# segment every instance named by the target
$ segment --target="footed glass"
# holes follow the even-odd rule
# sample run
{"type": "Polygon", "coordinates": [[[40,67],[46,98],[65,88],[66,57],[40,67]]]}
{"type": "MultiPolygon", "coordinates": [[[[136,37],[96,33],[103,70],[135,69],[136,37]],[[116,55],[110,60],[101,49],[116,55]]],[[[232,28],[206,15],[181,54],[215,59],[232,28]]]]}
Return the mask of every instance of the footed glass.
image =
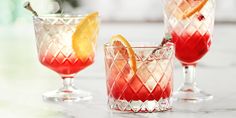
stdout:
{"type": "Polygon", "coordinates": [[[167,35],[171,36],[175,45],[175,54],[176,58],[180,61],[183,67],[184,77],[184,82],[177,92],[174,93],[173,98],[177,100],[191,101],[193,102],[211,99],[213,96],[203,91],[197,87],[195,80],[195,69],[199,60],[207,53],[211,45],[212,35],[214,24],[215,0],[163,0],[164,5],[165,31],[167,35]]]}
{"type": "MultiPolygon", "coordinates": [[[[38,56],[41,64],[58,73],[61,77],[63,82],[63,86],[56,90],[49,92],[43,94],[43,99],[47,101],[60,102],[75,102],[79,101],[88,100],[92,98],[91,93],[83,91],[75,87],[73,82],[75,78],[74,78],[77,73],[90,65],[94,62],[94,56],[96,44],[96,38],[98,34],[98,29],[93,30],[92,34],[96,37],[93,39],[89,39],[89,43],[92,49],[92,53],[89,55],[81,57],[75,51],[72,47],[72,37],[76,30],[77,26],[80,22],[85,16],[74,16],[66,15],[62,16],[58,15],[50,15],[46,16],[33,17],[34,27],[35,29],[36,41],[38,52],[38,56]]],[[[94,21],[90,21],[92,25],[94,21]]],[[[97,18],[95,21],[97,22],[97,18]]]]}

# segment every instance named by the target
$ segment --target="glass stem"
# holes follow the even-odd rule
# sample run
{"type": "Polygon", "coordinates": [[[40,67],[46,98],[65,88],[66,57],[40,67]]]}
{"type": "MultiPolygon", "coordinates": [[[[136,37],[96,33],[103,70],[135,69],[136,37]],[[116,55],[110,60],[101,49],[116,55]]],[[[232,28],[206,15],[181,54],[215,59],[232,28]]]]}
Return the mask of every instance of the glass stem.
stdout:
{"type": "Polygon", "coordinates": [[[185,82],[184,81],[184,86],[192,86],[192,87],[196,86],[195,77],[195,65],[184,65],[183,69],[185,82]]]}
{"type": "Polygon", "coordinates": [[[64,78],[62,78],[63,82],[63,86],[60,90],[64,92],[71,92],[75,89],[74,84],[74,78],[73,77],[67,78],[62,77],[64,78]]]}

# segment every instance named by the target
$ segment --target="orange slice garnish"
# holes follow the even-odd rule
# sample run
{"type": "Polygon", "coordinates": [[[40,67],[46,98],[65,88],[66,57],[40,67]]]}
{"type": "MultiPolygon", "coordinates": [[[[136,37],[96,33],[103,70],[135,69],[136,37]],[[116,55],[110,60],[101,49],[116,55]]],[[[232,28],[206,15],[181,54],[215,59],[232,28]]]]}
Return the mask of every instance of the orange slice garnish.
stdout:
{"type": "Polygon", "coordinates": [[[170,11],[175,10],[172,8],[178,7],[181,11],[182,12],[178,11],[173,11],[174,16],[179,19],[185,19],[190,17],[201,10],[205,5],[208,1],[209,0],[183,0],[179,3],[181,4],[178,4],[174,1],[176,0],[171,0],[167,6],[166,9],[169,13],[173,13],[170,11]]]}
{"type": "Polygon", "coordinates": [[[186,0],[189,1],[194,1],[189,3],[192,5],[193,3],[194,7],[193,7],[189,10],[187,10],[189,9],[185,10],[183,17],[183,19],[190,17],[194,14],[202,9],[208,1],[209,0],[186,0]]]}
{"type": "Polygon", "coordinates": [[[82,61],[86,61],[87,59],[92,57],[93,59],[94,55],[96,46],[97,35],[98,36],[99,27],[98,12],[94,12],[89,14],[82,19],[81,20],[77,26],[76,25],[76,30],[72,36],[72,47],[75,52],[75,53],[82,61]]]}
{"type": "Polygon", "coordinates": [[[114,46],[115,46],[115,51],[119,51],[119,52],[125,59],[129,59],[129,61],[128,61],[130,65],[131,69],[132,67],[133,72],[136,72],[137,69],[136,64],[136,60],[134,51],[129,43],[122,35],[119,34],[117,35],[112,36],[111,41],[111,45],[114,46]]]}

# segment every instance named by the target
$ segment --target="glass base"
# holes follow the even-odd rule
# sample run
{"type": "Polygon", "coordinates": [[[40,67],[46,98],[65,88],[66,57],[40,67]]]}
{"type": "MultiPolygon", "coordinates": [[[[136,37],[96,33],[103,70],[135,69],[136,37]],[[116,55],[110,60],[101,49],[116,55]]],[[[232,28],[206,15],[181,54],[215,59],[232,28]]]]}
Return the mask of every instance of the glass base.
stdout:
{"type": "Polygon", "coordinates": [[[194,102],[199,102],[209,100],[213,98],[213,96],[212,95],[205,92],[199,89],[198,87],[190,85],[183,85],[178,91],[174,93],[172,97],[174,101],[179,101],[194,102]]]}
{"type": "Polygon", "coordinates": [[[136,101],[138,100],[125,101],[127,100],[117,100],[113,98],[109,98],[108,100],[108,104],[110,108],[110,109],[118,111],[135,112],[151,112],[166,111],[170,109],[171,109],[171,100],[169,98],[165,99],[160,99],[159,101],[153,100],[147,100],[144,102],[143,102],[140,100],[136,101]]]}
{"type": "Polygon", "coordinates": [[[49,102],[74,102],[87,101],[92,99],[92,97],[90,93],[88,92],[87,92],[80,90],[76,90],[76,89],[68,91],[61,91],[60,89],[58,90],[57,90],[49,92],[43,94],[43,96],[42,96],[44,101],[49,102]]]}

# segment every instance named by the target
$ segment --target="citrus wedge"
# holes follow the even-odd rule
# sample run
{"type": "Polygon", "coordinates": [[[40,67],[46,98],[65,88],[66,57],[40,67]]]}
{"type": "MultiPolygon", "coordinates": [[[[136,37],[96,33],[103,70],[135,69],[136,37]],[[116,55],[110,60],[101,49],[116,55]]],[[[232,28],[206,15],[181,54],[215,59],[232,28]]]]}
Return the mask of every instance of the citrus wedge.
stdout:
{"type": "Polygon", "coordinates": [[[73,33],[72,38],[72,47],[75,52],[75,53],[82,61],[86,61],[87,59],[92,57],[93,59],[95,50],[97,37],[98,35],[99,27],[98,12],[93,12],[84,17],[79,23],[76,27],[76,31],[73,33]]]}
{"type": "Polygon", "coordinates": [[[133,72],[136,72],[137,69],[136,64],[135,54],[130,44],[129,43],[122,35],[119,34],[117,35],[112,36],[111,41],[111,45],[114,46],[115,46],[115,51],[119,51],[119,52],[125,59],[129,59],[129,63],[131,68],[132,68],[133,72]]]}
{"type": "Polygon", "coordinates": [[[191,2],[188,3],[192,6],[194,6],[189,9],[190,8],[186,8],[186,10],[184,12],[183,19],[190,17],[194,14],[202,9],[208,1],[209,0],[186,0],[191,2]]]}
{"type": "Polygon", "coordinates": [[[185,19],[190,17],[194,14],[200,11],[205,5],[208,1],[209,0],[181,0],[179,4],[174,1],[176,0],[171,0],[167,5],[165,9],[170,13],[172,13],[172,10],[174,10],[173,13],[174,16],[179,19],[185,19]],[[178,7],[181,11],[173,9],[175,8],[178,7]]]}

